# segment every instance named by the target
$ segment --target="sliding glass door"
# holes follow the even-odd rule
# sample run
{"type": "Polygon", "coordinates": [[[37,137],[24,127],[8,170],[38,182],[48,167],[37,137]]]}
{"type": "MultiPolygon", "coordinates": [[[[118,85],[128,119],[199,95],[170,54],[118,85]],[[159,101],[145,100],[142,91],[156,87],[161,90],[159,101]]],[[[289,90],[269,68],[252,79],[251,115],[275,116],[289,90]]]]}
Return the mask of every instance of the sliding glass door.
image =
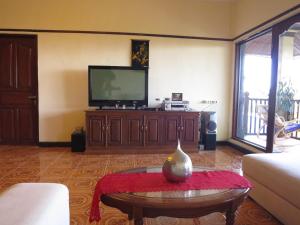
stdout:
{"type": "Polygon", "coordinates": [[[295,147],[299,149],[300,143],[300,70],[300,14],[296,15],[275,25],[268,29],[241,42],[237,43],[236,60],[235,92],[234,101],[233,132],[233,138],[256,147],[266,152],[281,151],[295,147]]]}
{"type": "Polygon", "coordinates": [[[299,110],[300,108],[300,22],[293,24],[290,28],[281,34],[279,36],[278,62],[277,77],[276,105],[275,109],[274,140],[273,151],[284,151],[288,148],[299,148],[300,144],[300,122],[299,124],[300,114],[299,110]]]}
{"type": "Polygon", "coordinates": [[[268,105],[268,97],[270,88],[271,74],[271,51],[272,35],[271,30],[239,44],[239,73],[237,103],[236,128],[236,136],[243,141],[265,148],[266,146],[267,123],[268,105]]]}

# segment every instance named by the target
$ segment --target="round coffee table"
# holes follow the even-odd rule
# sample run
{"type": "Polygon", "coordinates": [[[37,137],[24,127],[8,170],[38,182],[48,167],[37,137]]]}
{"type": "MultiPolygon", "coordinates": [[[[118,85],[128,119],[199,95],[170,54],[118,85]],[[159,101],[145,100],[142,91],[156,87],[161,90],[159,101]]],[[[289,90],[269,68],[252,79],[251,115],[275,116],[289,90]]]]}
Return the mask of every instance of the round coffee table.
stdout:
{"type": "MultiPolygon", "coordinates": [[[[180,218],[191,218],[200,217],[215,212],[226,213],[226,225],[233,225],[235,218],[235,212],[239,206],[247,196],[250,189],[246,188],[244,189],[200,190],[178,191],[156,192],[119,193],[117,194],[102,195],[101,200],[105,205],[117,208],[128,215],[129,220],[133,219],[135,225],[143,225],[143,217],[154,218],[160,216],[164,216],[180,218]]],[[[161,172],[161,167],[145,167],[143,168],[138,168],[121,171],[119,173],[136,173],[161,172]]],[[[213,169],[194,167],[194,171],[207,171],[213,169]]]]}

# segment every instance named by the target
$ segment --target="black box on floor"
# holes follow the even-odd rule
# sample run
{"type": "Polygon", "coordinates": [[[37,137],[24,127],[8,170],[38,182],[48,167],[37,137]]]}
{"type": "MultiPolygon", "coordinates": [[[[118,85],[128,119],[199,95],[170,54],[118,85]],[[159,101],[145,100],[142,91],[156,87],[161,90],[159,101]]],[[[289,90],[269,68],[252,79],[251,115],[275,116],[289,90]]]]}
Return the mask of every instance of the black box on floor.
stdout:
{"type": "Polygon", "coordinates": [[[72,152],[81,152],[85,151],[85,131],[82,129],[78,129],[74,131],[71,136],[71,146],[72,152]]]}
{"type": "Polygon", "coordinates": [[[216,133],[205,133],[204,132],[203,137],[204,150],[215,150],[216,148],[216,133]]]}

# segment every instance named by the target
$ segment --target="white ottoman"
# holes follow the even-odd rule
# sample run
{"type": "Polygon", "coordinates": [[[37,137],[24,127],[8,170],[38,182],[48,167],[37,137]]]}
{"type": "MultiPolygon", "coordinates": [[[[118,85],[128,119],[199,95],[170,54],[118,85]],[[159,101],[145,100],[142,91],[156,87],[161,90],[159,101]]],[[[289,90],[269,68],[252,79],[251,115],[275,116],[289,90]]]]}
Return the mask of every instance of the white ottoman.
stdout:
{"type": "Polygon", "coordinates": [[[1,225],[70,225],[69,198],[69,192],[67,187],[63,184],[49,183],[21,183],[12,186],[2,193],[0,193],[0,221],[1,225]]]}
{"type": "Polygon", "coordinates": [[[251,190],[250,195],[255,201],[266,209],[281,221],[285,225],[300,225],[300,196],[299,192],[300,188],[300,153],[296,152],[294,153],[272,153],[252,154],[243,156],[243,168],[244,176],[248,178],[254,186],[253,190],[251,190]]]}

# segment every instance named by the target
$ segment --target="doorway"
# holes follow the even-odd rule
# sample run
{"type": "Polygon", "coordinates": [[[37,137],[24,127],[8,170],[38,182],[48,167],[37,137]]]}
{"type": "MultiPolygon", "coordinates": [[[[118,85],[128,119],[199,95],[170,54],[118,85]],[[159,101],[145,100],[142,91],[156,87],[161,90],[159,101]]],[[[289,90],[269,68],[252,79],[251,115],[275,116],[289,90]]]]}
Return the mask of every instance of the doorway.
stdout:
{"type": "Polygon", "coordinates": [[[38,95],[37,50],[37,35],[24,35],[0,34],[0,144],[11,144],[15,145],[32,144],[37,144],[38,140],[38,95]]]}

